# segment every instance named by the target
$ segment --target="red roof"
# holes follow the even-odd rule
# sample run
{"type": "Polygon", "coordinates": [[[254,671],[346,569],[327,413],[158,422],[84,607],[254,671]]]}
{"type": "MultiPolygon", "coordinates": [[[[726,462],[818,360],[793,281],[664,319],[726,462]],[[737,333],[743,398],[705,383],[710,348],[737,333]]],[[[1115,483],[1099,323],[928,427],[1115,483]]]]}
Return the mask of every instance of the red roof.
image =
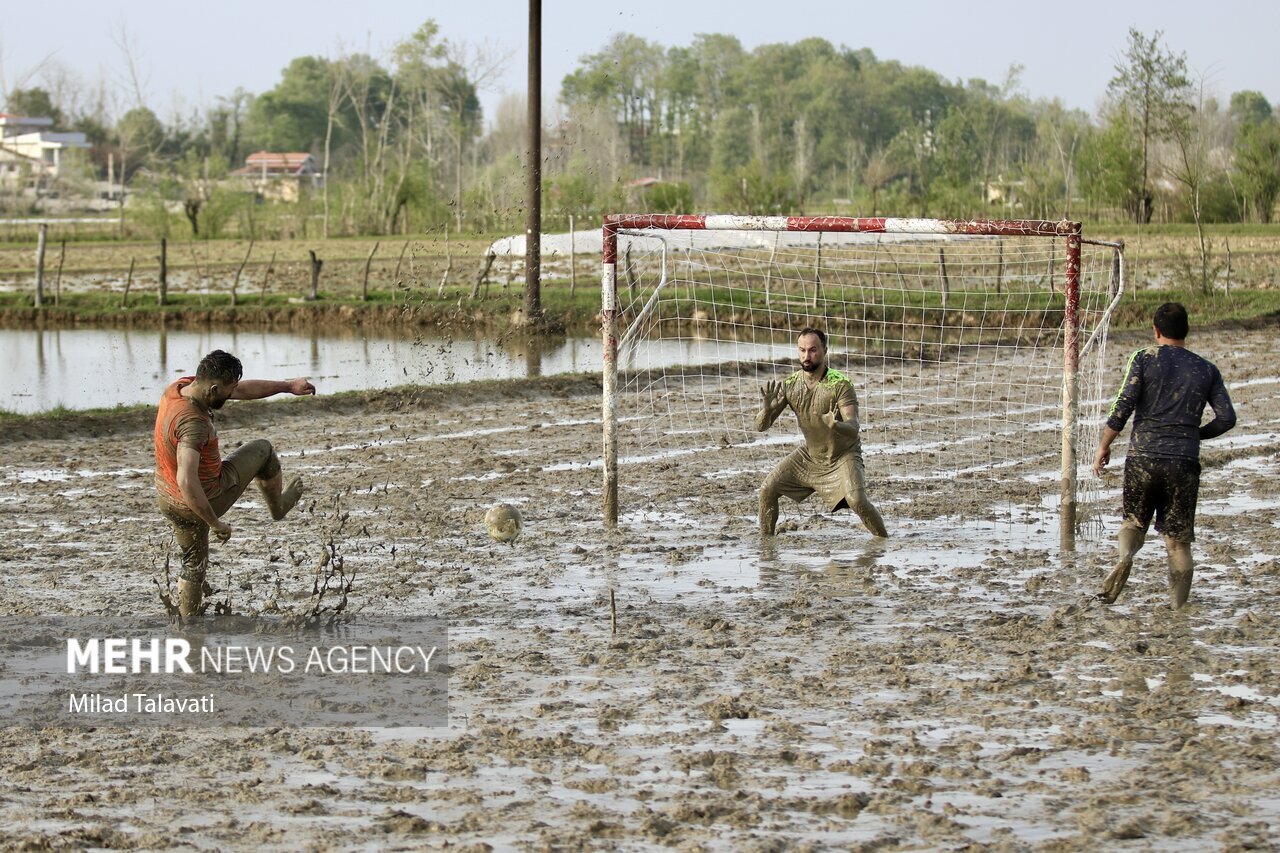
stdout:
{"type": "Polygon", "coordinates": [[[246,159],[246,164],[262,165],[264,161],[269,165],[275,164],[301,166],[305,160],[312,156],[307,152],[277,152],[260,151],[250,154],[246,159]]]}
{"type": "Polygon", "coordinates": [[[316,166],[313,156],[307,152],[275,152],[259,151],[246,156],[245,166],[234,173],[241,175],[260,175],[264,173],[277,175],[286,174],[302,174],[302,170],[310,163],[313,170],[316,166]]]}

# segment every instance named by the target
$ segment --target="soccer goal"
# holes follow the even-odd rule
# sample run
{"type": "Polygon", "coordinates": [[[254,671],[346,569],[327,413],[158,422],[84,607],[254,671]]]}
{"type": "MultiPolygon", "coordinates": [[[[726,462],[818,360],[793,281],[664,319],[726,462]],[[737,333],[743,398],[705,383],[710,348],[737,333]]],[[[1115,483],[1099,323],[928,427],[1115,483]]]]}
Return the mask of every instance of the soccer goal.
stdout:
{"type": "Polygon", "coordinates": [[[768,434],[755,431],[761,384],[794,371],[796,338],[802,327],[819,327],[829,334],[829,364],[849,377],[859,398],[863,450],[873,495],[913,495],[925,514],[974,513],[984,516],[1057,512],[1062,547],[1073,547],[1077,527],[1090,517],[1083,503],[1079,466],[1089,464],[1108,396],[1102,386],[1108,320],[1124,289],[1123,244],[1084,238],[1078,222],[701,215],[609,215],[602,228],[604,517],[614,527],[621,511],[652,501],[653,488],[632,466],[682,467],[682,475],[704,485],[707,499],[732,498],[741,512],[746,491],[799,439],[793,418],[783,417],[768,434]]]}

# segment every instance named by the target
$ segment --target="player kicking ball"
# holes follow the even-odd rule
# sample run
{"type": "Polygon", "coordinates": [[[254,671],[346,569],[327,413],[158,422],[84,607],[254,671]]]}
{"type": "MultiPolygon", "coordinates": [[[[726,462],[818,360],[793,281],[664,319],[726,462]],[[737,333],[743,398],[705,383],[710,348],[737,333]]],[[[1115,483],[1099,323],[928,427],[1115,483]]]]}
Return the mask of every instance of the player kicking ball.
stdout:
{"type": "Polygon", "coordinates": [[[219,349],[202,358],[194,377],[182,377],[165,388],[158,409],[154,435],[156,467],[155,477],[159,509],[171,526],[182,555],[183,566],[178,585],[178,612],[184,624],[203,614],[202,600],[209,557],[209,530],[225,542],[234,532],[221,518],[253,480],[257,481],[273,520],[282,520],[297,503],[302,493],[302,478],[296,478],[285,488],[280,463],[270,441],[260,439],[247,442],[224,459],[220,456],[218,434],[211,414],[231,399],[260,399],[280,394],[315,395],[315,387],[304,378],[281,381],[243,379],[240,360],[219,349]]]}
{"type": "Polygon", "coordinates": [[[759,517],[762,534],[775,535],[779,498],[784,495],[799,503],[816,492],[831,511],[852,507],[873,536],[888,537],[882,517],[866,495],[856,395],[848,378],[827,366],[827,335],[821,330],[806,327],[798,336],[799,369],[782,381],[769,381],[762,387],[762,406],[756,421],[757,430],[767,431],[788,405],[795,413],[806,442],[782,460],[762,484],[759,496],[759,517]]]}

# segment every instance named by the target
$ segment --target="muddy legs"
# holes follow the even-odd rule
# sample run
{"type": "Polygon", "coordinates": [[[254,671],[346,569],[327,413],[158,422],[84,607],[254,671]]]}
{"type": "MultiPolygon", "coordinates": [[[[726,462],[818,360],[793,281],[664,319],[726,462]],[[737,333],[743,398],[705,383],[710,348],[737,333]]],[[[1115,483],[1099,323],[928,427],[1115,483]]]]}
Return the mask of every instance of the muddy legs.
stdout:
{"type": "Polygon", "coordinates": [[[759,521],[761,533],[767,536],[774,536],[779,513],[779,495],[769,488],[767,484],[760,490],[759,501],[759,521]]]}
{"type": "Polygon", "coordinates": [[[860,494],[852,507],[855,512],[860,518],[864,525],[874,536],[884,538],[888,536],[887,530],[881,516],[876,508],[864,494],[860,494]]]}
{"type": "MultiPolygon", "coordinates": [[[[1119,559],[1104,581],[1103,591],[1099,597],[1107,603],[1114,603],[1124,588],[1130,573],[1134,557],[1145,541],[1145,531],[1127,522],[1121,526],[1119,534],[1119,559]]],[[[1194,573],[1191,543],[1179,541],[1166,536],[1164,539],[1168,554],[1169,591],[1171,607],[1176,610],[1186,606],[1194,573]]]]}
{"type": "Polygon", "coordinates": [[[185,624],[199,619],[203,612],[202,602],[206,584],[203,579],[195,580],[180,578],[178,582],[177,591],[178,605],[180,621],[185,624]]]}
{"type": "Polygon", "coordinates": [[[1115,602],[1124,588],[1131,570],[1134,557],[1145,541],[1145,530],[1125,521],[1119,532],[1119,560],[1104,581],[1103,591],[1100,597],[1108,604],[1115,602]]]}
{"type": "Polygon", "coordinates": [[[287,488],[283,488],[283,472],[277,472],[274,476],[268,479],[259,479],[258,484],[266,502],[273,520],[282,520],[297,503],[303,492],[302,477],[295,477],[289,484],[287,488]]]}
{"type": "Polygon", "coordinates": [[[1193,563],[1190,543],[1180,542],[1167,537],[1165,540],[1168,551],[1170,605],[1174,610],[1182,608],[1187,602],[1193,577],[1193,563]]]}

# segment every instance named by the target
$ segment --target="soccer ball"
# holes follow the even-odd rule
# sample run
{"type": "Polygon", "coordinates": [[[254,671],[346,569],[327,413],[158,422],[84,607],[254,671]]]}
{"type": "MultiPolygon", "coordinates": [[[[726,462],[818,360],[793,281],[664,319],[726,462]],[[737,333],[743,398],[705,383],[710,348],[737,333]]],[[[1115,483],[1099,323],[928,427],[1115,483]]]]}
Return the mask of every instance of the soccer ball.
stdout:
{"type": "Polygon", "coordinates": [[[489,509],[485,515],[484,522],[485,528],[491,538],[498,542],[512,544],[522,532],[523,524],[522,516],[517,508],[509,504],[499,503],[489,509]]]}

